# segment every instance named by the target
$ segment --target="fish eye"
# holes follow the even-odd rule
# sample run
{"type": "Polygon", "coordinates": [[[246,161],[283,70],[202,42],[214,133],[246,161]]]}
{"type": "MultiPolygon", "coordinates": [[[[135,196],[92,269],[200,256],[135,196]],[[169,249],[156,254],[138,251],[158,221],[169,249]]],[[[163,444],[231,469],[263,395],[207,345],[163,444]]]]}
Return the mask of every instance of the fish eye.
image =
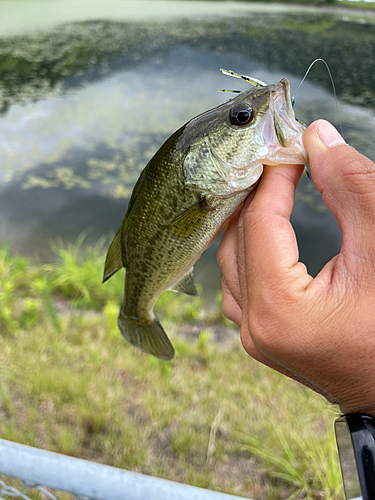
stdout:
{"type": "Polygon", "coordinates": [[[253,111],[251,107],[247,104],[242,103],[230,110],[230,120],[233,125],[239,126],[243,126],[248,124],[252,121],[253,117],[253,111]]]}

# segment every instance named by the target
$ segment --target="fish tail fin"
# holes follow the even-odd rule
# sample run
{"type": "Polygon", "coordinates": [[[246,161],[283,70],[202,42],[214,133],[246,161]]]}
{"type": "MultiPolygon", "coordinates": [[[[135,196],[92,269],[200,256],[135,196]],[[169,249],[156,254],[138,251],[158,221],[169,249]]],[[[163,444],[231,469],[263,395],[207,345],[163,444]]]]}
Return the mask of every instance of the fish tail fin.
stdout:
{"type": "Polygon", "coordinates": [[[155,317],[151,323],[142,322],[139,318],[128,317],[121,307],[118,319],[118,324],[121,334],[133,345],[139,348],[146,353],[162,359],[169,360],[173,358],[174,354],[174,349],[159,321],[155,317]]]}

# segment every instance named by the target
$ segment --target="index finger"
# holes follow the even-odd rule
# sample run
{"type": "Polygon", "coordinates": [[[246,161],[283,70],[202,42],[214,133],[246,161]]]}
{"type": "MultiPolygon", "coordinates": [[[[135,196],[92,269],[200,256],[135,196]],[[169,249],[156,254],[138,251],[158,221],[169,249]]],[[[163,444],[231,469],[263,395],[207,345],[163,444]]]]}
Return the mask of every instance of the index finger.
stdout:
{"type": "Polygon", "coordinates": [[[245,249],[245,267],[248,284],[251,280],[251,290],[256,289],[256,284],[262,283],[263,287],[275,289],[293,284],[293,288],[306,288],[312,279],[307,273],[305,266],[298,262],[299,254],[295,233],[290,222],[290,218],[294,204],[294,194],[303,170],[303,166],[290,165],[266,166],[253,201],[240,219],[239,224],[243,226],[245,249]]]}

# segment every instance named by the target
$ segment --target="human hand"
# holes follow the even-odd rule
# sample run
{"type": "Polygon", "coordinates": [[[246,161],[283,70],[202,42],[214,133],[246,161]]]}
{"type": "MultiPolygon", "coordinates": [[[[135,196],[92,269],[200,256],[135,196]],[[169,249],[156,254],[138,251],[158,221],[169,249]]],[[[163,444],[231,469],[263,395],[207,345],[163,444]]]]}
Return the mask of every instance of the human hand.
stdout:
{"type": "Polygon", "coordinates": [[[257,360],[297,380],[325,396],[330,402],[339,404],[343,413],[361,412],[375,415],[375,164],[345,143],[336,130],[327,121],[319,120],[308,127],[303,139],[310,159],[310,171],[315,184],[329,210],[334,214],[343,234],[342,246],[339,254],[329,261],[314,279],[308,274],[305,266],[300,262],[295,234],[289,221],[294,202],[294,192],[303,168],[290,165],[266,167],[255,194],[229,222],[216,256],[223,273],[223,313],[241,326],[241,340],[247,353],[257,360]]]}

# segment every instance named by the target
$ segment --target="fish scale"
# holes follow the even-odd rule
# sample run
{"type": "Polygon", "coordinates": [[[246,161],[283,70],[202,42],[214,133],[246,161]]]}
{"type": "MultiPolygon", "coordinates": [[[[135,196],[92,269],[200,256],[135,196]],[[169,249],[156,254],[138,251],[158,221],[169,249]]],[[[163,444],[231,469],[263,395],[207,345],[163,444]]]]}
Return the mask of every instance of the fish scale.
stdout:
{"type": "Polygon", "coordinates": [[[195,117],[173,134],[162,146],[143,170],[135,186],[122,224],[108,251],[104,273],[104,282],[122,267],[126,267],[124,302],[120,310],[118,321],[120,331],[127,340],[147,353],[163,359],[171,359],[174,354],[173,347],[153,311],[156,300],[164,290],[171,289],[193,295],[197,294],[193,277],[193,265],[205,249],[209,247],[229,219],[256,185],[265,164],[289,163],[302,164],[307,160],[302,141],[303,128],[295,119],[290,100],[289,82],[285,79],[277,84],[245,91],[231,101],[195,117]]]}

